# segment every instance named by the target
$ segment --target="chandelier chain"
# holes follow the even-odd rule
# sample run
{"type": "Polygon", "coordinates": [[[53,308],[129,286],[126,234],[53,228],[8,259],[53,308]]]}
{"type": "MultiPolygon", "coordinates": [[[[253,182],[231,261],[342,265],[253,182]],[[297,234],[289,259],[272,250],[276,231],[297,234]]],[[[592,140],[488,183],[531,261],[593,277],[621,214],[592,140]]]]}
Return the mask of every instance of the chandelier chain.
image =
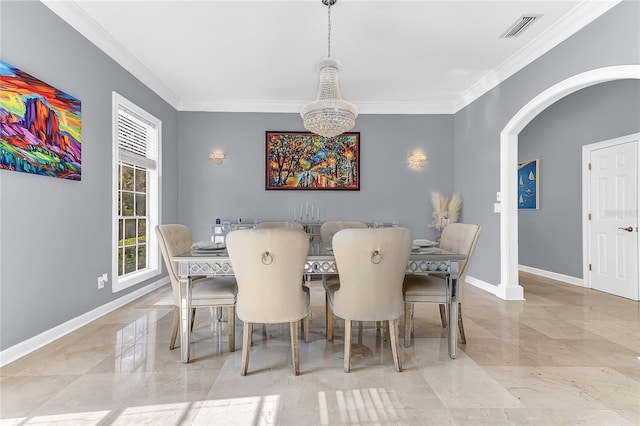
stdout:
{"type": "Polygon", "coordinates": [[[328,53],[327,57],[330,57],[331,47],[331,2],[329,2],[328,5],[328,53]]]}

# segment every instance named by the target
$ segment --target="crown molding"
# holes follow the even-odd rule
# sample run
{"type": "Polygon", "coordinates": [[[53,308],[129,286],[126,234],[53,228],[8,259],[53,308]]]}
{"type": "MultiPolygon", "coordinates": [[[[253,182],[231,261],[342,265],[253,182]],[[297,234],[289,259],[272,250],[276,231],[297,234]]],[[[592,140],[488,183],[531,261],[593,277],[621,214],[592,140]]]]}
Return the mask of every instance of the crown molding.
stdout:
{"type": "Polygon", "coordinates": [[[621,2],[623,0],[610,0],[598,1],[584,0],[548,29],[522,48],[491,72],[477,82],[453,101],[453,112],[457,112],[468,105],[547,52],[583,28],[621,2]]]}
{"type": "Polygon", "coordinates": [[[179,97],[170,89],[124,47],[98,24],[73,1],[40,0],[42,3],[77,31],[109,56],[130,73],[173,107],[177,109],[179,97]]]}
{"type": "MultiPolygon", "coordinates": [[[[272,102],[258,101],[235,102],[223,101],[214,102],[199,100],[181,100],[178,105],[178,111],[226,112],[252,112],[275,113],[299,113],[304,104],[309,101],[272,102]]],[[[358,108],[360,114],[454,114],[452,103],[446,103],[382,102],[378,103],[374,102],[359,102],[355,100],[351,100],[358,108]]]]}
{"type": "MultiPolygon", "coordinates": [[[[604,0],[600,1],[584,0],[552,26],[513,55],[494,70],[490,72],[450,103],[408,102],[359,102],[352,100],[358,107],[361,114],[454,114],[474,101],[587,25],[623,0],[604,0]]],[[[255,101],[237,102],[224,102],[181,99],[123,46],[99,25],[77,5],[77,0],[62,1],[54,0],[39,0],[47,7],[134,76],[178,111],[261,112],[298,113],[306,101],[274,102],[255,101]]]]}

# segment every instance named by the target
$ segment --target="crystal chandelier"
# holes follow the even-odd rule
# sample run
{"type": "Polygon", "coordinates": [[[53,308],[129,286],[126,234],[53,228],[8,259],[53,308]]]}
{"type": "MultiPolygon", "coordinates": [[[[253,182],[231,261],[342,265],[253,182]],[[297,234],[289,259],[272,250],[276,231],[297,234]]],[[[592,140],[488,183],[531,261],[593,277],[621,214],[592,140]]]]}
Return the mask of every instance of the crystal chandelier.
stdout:
{"type": "Polygon", "coordinates": [[[314,133],[326,137],[334,137],[352,129],[355,125],[355,119],[359,113],[357,107],[348,101],[342,100],[338,80],[339,61],[330,57],[331,39],[331,6],[335,4],[337,0],[322,0],[323,5],[328,6],[328,56],[317,64],[320,72],[320,81],[317,99],[304,105],[300,113],[303,120],[304,127],[314,133]]]}

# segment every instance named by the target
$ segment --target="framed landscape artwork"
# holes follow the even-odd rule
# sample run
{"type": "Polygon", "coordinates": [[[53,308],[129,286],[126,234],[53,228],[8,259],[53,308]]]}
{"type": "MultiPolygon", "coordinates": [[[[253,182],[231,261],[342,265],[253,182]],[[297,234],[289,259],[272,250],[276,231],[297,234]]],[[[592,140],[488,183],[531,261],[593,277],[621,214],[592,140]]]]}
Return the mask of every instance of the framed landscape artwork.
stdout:
{"type": "Polygon", "coordinates": [[[536,159],[521,163],[518,166],[518,209],[539,209],[539,166],[540,160],[536,159]]]}
{"type": "Polygon", "coordinates": [[[360,175],[359,171],[360,157],[360,132],[347,133],[331,138],[324,137],[308,132],[292,132],[266,131],[266,189],[291,190],[360,190],[360,175]]]}
{"type": "Polygon", "coordinates": [[[0,60],[0,169],[72,180],[81,180],[81,100],[65,93],[5,62],[0,60]]]}

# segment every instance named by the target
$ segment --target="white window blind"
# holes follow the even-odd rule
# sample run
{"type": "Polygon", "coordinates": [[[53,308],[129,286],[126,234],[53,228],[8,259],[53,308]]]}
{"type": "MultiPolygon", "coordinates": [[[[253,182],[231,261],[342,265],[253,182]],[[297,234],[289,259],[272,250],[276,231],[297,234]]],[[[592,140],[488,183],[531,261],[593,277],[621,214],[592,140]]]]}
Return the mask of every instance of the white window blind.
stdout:
{"type": "Polygon", "coordinates": [[[114,293],[144,282],[161,274],[161,255],[154,229],[160,222],[160,206],[162,155],[162,121],[114,91],[112,97],[112,173],[112,220],[112,274],[113,278],[112,289],[114,293]]]}
{"type": "Polygon", "coordinates": [[[156,169],[157,154],[155,148],[156,134],[157,130],[154,125],[148,122],[134,113],[121,106],[118,108],[118,121],[117,130],[119,157],[121,161],[151,169],[156,169]]]}

